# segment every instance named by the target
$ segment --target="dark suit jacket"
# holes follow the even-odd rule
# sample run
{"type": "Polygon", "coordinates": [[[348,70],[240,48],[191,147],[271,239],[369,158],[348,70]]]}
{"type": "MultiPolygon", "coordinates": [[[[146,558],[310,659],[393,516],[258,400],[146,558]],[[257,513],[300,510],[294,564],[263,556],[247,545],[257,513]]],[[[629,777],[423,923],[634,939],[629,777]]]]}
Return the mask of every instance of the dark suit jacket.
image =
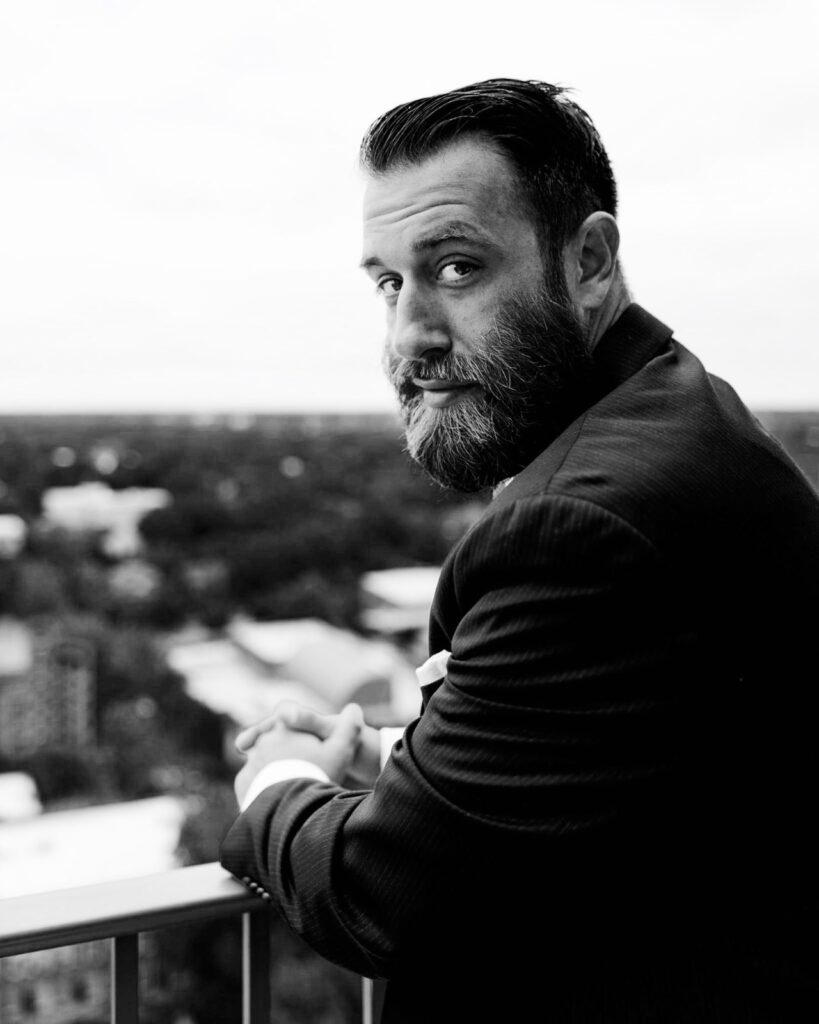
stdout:
{"type": "Polygon", "coordinates": [[[270,893],[296,931],[324,956],[364,975],[387,978],[384,1021],[548,1021],[554,1024],[794,1021],[817,1019],[817,845],[814,836],[817,778],[816,618],[819,613],[819,502],[803,476],[723,381],[715,378],[654,318],[633,304],[600,342],[595,354],[595,385],[587,408],[508,485],[451,553],[443,568],[431,615],[430,650],[452,650],[446,678],[405,733],[372,792],[350,792],[304,779],[271,786],[240,816],[223,844],[223,865],[270,893]]]}

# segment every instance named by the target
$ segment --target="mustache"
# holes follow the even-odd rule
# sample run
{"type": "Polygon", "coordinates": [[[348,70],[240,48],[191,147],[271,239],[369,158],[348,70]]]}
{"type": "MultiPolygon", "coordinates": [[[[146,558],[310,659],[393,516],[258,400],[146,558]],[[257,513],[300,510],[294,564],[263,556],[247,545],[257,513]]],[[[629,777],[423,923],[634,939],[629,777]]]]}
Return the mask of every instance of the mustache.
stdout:
{"type": "Polygon", "coordinates": [[[417,381],[445,380],[456,385],[478,385],[491,394],[498,390],[498,368],[494,360],[483,358],[479,355],[469,355],[446,353],[435,357],[420,359],[404,359],[385,350],[383,360],[385,374],[401,398],[409,398],[418,392],[417,381]]]}

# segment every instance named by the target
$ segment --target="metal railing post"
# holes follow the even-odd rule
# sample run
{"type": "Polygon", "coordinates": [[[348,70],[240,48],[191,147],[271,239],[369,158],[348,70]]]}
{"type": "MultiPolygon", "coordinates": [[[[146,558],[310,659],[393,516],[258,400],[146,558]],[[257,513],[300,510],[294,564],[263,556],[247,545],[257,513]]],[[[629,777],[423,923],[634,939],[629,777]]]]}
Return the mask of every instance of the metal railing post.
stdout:
{"type": "Polygon", "coordinates": [[[371,979],[362,976],[362,1024],[373,1024],[373,983],[371,979]]]}
{"type": "Polygon", "coordinates": [[[243,1007],[242,1020],[243,1024],[269,1024],[271,1003],[270,974],[270,915],[264,912],[242,914],[242,991],[243,1007]]]}
{"type": "Polygon", "coordinates": [[[138,934],[134,933],[111,938],[111,1016],[112,1024],[138,1024],[138,934]]]}

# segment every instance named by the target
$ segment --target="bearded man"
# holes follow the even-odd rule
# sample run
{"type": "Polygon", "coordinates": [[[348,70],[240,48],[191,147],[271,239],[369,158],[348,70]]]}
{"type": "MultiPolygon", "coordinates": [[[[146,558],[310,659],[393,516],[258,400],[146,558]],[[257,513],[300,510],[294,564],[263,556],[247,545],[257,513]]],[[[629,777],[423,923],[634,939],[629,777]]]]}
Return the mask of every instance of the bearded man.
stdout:
{"type": "Polygon", "coordinates": [[[236,782],[242,812],[223,844],[223,865],[280,909],[295,930],[322,955],[383,984],[383,1022],[547,1021],[553,1024],[800,1022],[816,1017],[816,835],[811,823],[817,773],[812,619],[819,602],[819,501],[799,471],[724,382],[709,374],[667,327],[631,300],[620,267],[615,185],[606,152],[590,119],[561,89],[544,83],[496,79],[402,105],[377,120],[365,139],[364,267],[387,306],[386,366],[399,395],[410,454],[445,486],[496,491],[484,515],[456,546],[443,566],[430,620],[430,661],[419,669],[421,712],[390,748],[353,705],[328,718],[288,705],[238,739],[248,759],[236,782]]]}

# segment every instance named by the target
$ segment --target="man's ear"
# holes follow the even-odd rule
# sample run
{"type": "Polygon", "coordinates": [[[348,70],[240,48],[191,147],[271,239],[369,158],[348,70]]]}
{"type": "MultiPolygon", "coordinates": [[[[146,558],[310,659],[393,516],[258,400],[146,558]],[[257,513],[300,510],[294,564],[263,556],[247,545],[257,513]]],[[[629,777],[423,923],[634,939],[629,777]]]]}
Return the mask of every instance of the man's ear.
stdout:
{"type": "Polygon", "coordinates": [[[604,211],[597,211],[586,218],[564,250],[564,264],[567,286],[575,308],[581,316],[591,314],[602,306],[610,290],[617,273],[617,255],[619,247],[619,230],[615,218],[604,211]]]}

